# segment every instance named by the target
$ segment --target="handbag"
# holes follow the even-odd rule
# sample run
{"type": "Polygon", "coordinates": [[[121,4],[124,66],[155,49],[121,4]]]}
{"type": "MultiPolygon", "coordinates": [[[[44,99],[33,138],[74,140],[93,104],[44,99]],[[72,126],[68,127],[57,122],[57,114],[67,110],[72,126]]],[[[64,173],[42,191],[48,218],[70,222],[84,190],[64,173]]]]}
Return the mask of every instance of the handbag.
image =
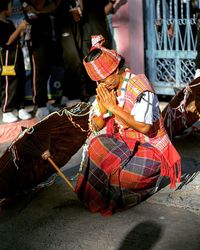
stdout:
{"type": "Polygon", "coordinates": [[[15,76],[16,75],[15,66],[16,65],[2,65],[2,70],[1,75],[4,76],[15,76]]]}
{"type": "Polygon", "coordinates": [[[18,46],[17,44],[15,54],[14,64],[12,65],[3,65],[3,62],[2,53],[0,50],[0,59],[2,67],[1,70],[1,76],[14,76],[16,75],[15,66],[17,58],[18,46]]]}

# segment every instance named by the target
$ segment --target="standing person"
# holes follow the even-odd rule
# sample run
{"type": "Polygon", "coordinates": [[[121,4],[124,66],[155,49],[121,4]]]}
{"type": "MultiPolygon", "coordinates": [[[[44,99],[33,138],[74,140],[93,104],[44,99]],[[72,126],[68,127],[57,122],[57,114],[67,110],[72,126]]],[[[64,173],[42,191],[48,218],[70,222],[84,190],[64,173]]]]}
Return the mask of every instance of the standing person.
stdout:
{"type": "Polygon", "coordinates": [[[106,133],[95,136],[90,142],[87,153],[84,158],[82,172],[79,176],[76,187],[76,192],[81,202],[93,212],[99,212],[104,215],[110,215],[115,212],[135,205],[148,197],[152,192],[160,175],[164,175],[170,177],[171,187],[174,187],[176,183],[176,167],[178,167],[178,179],[180,180],[181,171],[180,166],[180,157],[170,140],[163,125],[163,121],[160,113],[158,99],[151,85],[145,75],[135,75],[131,73],[130,69],[123,68],[123,61],[120,55],[116,51],[107,49],[101,46],[103,40],[99,38],[98,48],[93,47],[84,61],[84,65],[88,73],[92,80],[97,82],[97,95],[90,116],[90,127],[92,131],[99,131],[106,126],[106,133]]]}
{"type": "Polygon", "coordinates": [[[86,82],[92,81],[88,77],[86,72],[82,64],[82,61],[89,51],[91,44],[90,39],[91,35],[103,34],[106,39],[107,45],[109,48],[111,44],[109,38],[109,31],[107,23],[106,15],[113,7],[113,3],[116,1],[100,0],[63,0],[60,5],[60,7],[56,17],[58,21],[58,29],[60,29],[60,37],[62,46],[63,62],[65,73],[65,78],[63,86],[63,95],[69,98],[69,100],[79,99],[87,101],[88,96],[89,97],[95,93],[93,86],[93,84],[86,85],[86,82]]]}
{"type": "Polygon", "coordinates": [[[30,119],[31,115],[24,109],[25,87],[25,81],[26,83],[25,74],[24,61],[22,52],[20,46],[19,42],[20,36],[27,27],[28,23],[22,20],[16,29],[12,21],[8,19],[12,14],[12,1],[6,0],[1,0],[0,5],[0,42],[1,50],[0,54],[1,58],[1,65],[0,88],[0,99],[2,107],[3,115],[2,121],[6,123],[11,123],[17,121],[19,116],[20,119],[25,120],[30,119]],[[4,67],[9,65],[15,65],[15,71],[12,75],[4,74],[4,67]],[[18,110],[18,117],[16,116],[12,113],[15,108],[18,110]]]}
{"type": "Polygon", "coordinates": [[[83,2],[83,21],[84,19],[83,26],[83,53],[84,57],[89,53],[91,46],[91,36],[100,35],[101,35],[105,38],[105,42],[104,46],[107,48],[111,48],[112,42],[112,38],[110,32],[108,23],[107,16],[112,11],[114,6],[116,2],[116,0],[98,0],[94,1],[90,0],[82,0],[83,2]]]}
{"type": "Polygon", "coordinates": [[[82,72],[83,68],[81,62],[83,57],[81,45],[82,41],[81,33],[82,27],[82,20],[77,8],[82,12],[82,6],[80,7],[78,2],[74,0],[62,0],[55,17],[56,23],[57,24],[56,29],[60,35],[60,43],[62,50],[62,56],[61,60],[63,61],[64,75],[64,81],[62,86],[63,96],[61,102],[64,106],[68,101],[68,106],[70,102],[77,100],[79,102],[81,93],[81,85],[84,73],[82,72]],[[72,8],[75,14],[77,12],[79,18],[75,20],[72,11],[72,8]]]}
{"type": "Polygon", "coordinates": [[[52,23],[50,15],[55,9],[56,6],[53,0],[28,0],[26,1],[22,1],[22,6],[24,10],[27,14],[27,18],[31,25],[31,47],[33,66],[33,101],[36,107],[36,112],[35,116],[40,120],[49,114],[49,111],[46,105],[48,101],[47,90],[47,86],[48,80],[50,76],[53,62],[52,47],[52,23]]]}
{"type": "MultiPolygon", "coordinates": [[[[83,34],[82,43],[83,59],[89,52],[92,44],[91,43],[91,36],[96,36],[101,35],[103,36],[105,40],[104,45],[107,49],[112,47],[112,36],[108,21],[107,15],[111,13],[113,10],[116,0],[98,0],[94,1],[90,0],[82,0],[83,2],[83,34]]],[[[85,80],[85,87],[90,94],[92,95],[96,94],[94,82],[89,78],[86,75],[85,80]]]]}

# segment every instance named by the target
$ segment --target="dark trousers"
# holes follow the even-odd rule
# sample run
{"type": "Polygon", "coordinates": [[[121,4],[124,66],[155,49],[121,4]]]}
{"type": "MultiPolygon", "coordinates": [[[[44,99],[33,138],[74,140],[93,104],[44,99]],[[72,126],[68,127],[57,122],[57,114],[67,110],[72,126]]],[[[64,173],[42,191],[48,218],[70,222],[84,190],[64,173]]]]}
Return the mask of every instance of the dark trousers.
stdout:
{"type": "Polygon", "coordinates": [[[51,50],[50,46],[46,43],[45,42],[41,42],[39,46],[35,48],[32,48],[32,55],[33,71],[32,69],[33,77],[33,100],[34,104],[38,107],[42,107],[46,106],[47,100],[48,102],[47,91],[47,83],[50,76],[51,70],[52,61],[51,54],[51,50]]]}
{"type": "Polygon", "coordinates": [[[64,76],[63,91],[63,95],[68,96],[69,99],[73,99],[80,98],[82,79],[82,68],[83,70],[82,61],[81,40],[81,36],[80,31],[78,25],[74,27],[74,29],[68,24],[67,23],[65,27],[65,24],[62,29],[61,39],[63,58],[64,76]]]}
{"type": "MultiPolygon", "coordinates": [[[[19,109],[24,107],[25,89],[25,85],[26,81],[23,56],[21,49],[19,49],[18,52],[16,64],[15,68],[16,72],[16,76],[1,76],[0,79],[0,100],[3,113],[4,112],[9,112],[13,111],[14,108],[19,109]]],[[[15,51],[10,51],[9,54],[9,60],[8,64],[12,65],[14,61],[15,51]]],[[[5,53],[3,53],[3,58],[5,58],[5,53]]]]}
{"type": "MultiPolygon", "coordinates": [[[[63,58],[64,76],[63,91],[63,95],[68,97],[70,99],[75,99],[79,98],[82,100],[86,100],[87,96],[93,95],[90,92],[90,87],[91,81],[87,74],[87,73],[83,65],[84,52],[83,51],[82,26],[81,22],[79,23],[72,22],[70,26],[69,23],[62,24],[61,41],[63,58]]],[[[93,83],[92,86],[93,88],[93,83]]]]}

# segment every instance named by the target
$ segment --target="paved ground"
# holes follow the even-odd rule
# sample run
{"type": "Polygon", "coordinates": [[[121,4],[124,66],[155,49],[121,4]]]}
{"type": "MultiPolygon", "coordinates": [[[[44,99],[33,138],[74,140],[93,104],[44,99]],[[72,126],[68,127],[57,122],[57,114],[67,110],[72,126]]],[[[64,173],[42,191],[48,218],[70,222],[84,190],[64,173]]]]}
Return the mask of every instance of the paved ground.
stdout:
{"type": "MultiPolygon", "coordinates": [[[[161,190],[145,201],[133,208],[109,217],[103,217],[98,214],[93,214],[83,207],[81,203],[77,200],[76,195],[69,189],[61,178],[57,177],[55,181],[52,185],[32,191],[17,198],[8,204],[0,213],[0,250],[65,250],[77,250],[81,249],[86,250],[119,250],[134,249],[172,250],[200,250],[200,156],[199,152],[200,144],[200,133],[191,133],[175,138],[174,143],[182,157],[183,167],[183,180],[176,190],[169,190],[168,181],[164,178],[161,183],[161,190]]],[[[70,178],[75,174],[79,167],[82,150],[81,148],[63,168],[64,173],[70,178]]],[[[4,149],[7,145],[1,145],[0,151],[4,149]]]]}

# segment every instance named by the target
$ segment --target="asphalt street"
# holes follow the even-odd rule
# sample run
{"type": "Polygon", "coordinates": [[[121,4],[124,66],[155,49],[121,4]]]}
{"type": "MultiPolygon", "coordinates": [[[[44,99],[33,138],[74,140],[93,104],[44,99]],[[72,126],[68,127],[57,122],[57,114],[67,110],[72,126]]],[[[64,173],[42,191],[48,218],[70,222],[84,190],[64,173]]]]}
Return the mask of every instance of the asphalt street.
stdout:
{"type": "MultiPolygon", "coordinates": [[[[200,250],[200,156],[199,152],[200,144],[200,131],[189,130],[188,132],[181,136],[175,138],[174,143],[182,158],[183,172],[182,181],[175,190],[170,190],[168,180],[163,178],[160,185],[160,190],[145,201],[138,205],[125,211],[117,213],[112,216],[104,217],[99,214],[94,214],[88,211],[79,201],[76,196],[59,176],[47,185],[25,193],[8,202],[2,208],[0,212],[0,250],[83,250],[123,250],[134,249],[138,250],[142,249],[165,250],[200,250]]],[[[61,170],[70,178],[74,176],[78,170],[81,159],[82,147],[61,170]]],[[[0,146],[1,153],[8,145],[7,143],[0,146]]]]}

